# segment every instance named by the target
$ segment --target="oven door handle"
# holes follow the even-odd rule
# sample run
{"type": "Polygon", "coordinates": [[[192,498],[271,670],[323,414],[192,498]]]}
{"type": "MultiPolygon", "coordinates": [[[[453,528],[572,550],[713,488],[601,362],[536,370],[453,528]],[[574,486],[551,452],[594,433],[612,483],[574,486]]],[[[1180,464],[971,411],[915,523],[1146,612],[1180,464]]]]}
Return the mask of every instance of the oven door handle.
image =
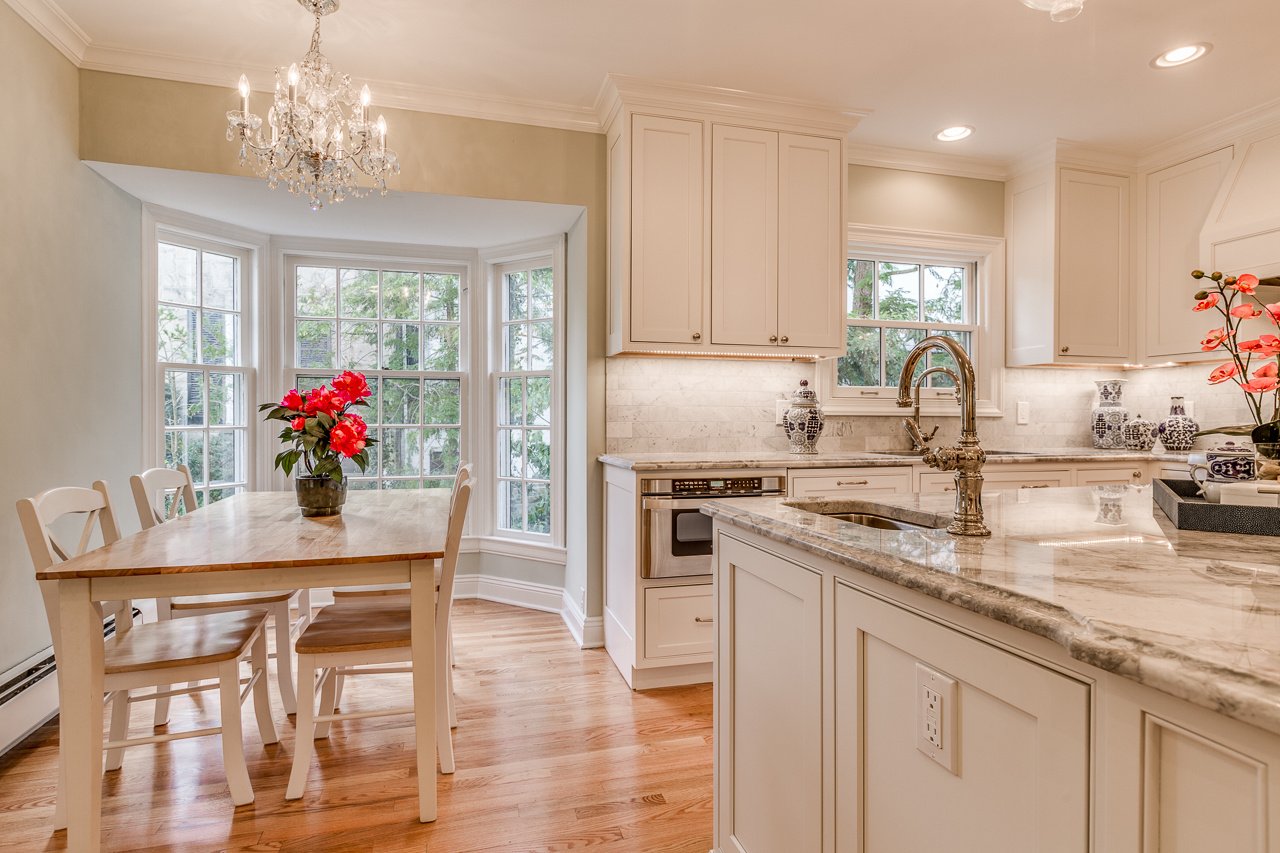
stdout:
{"type": "Polygon", "coordinates": [[[713,498],[680,498],[646,497],[642,500],[642,508],[647,511],[669,511],[674,510],[697,509],[713,498]]]}

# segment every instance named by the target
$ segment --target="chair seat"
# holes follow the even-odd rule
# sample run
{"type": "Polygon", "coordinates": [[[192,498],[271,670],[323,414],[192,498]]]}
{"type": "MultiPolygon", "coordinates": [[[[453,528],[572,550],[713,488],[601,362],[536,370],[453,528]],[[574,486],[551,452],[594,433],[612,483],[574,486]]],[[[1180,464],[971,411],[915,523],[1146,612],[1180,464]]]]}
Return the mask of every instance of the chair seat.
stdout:
{"type": "Polygon", "coordinates": [[[137,625],[108,645],[104,652],[104,671],[108,674],[144,671],[221,662],[238,658],[248,649],[255,634],[262,626],[266,617],[265,611],[236,611],[227,613],[217,613],[137,625]]]}
{"type": "Polygon", "coordinates": [[[283,590],[254,593],[230,593],[173,597],[170,601],[171,610],[195,610],[243,606],[247,607],[262,606],[289,600],[297,590],[283,590]]]}
{"type": "Polygon", "coordinates": [[[323,608],[313,619],[296,641],[295,650],[300,654],[330,654],[354,651],[407,648],[411,646],[410,604],[406,596],[382,595],[348,599],[323,608]]]}

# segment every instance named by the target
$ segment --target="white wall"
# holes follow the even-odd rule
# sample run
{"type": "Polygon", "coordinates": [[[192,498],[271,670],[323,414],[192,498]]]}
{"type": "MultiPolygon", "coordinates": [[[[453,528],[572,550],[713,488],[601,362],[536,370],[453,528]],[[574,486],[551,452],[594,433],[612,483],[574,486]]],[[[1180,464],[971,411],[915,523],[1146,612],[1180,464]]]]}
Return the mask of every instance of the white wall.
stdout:
{"type": "Polygon", "coordinates": [[[44,612],[14,508],[15,500],[57,485],[88,485],[95,479],[107,479],[126,532],[136,530],[126,479],[141,466],[141,336],[140,205],[94,173],[78,160],[78,71],[6,5],[0,3],[0,79],[6,80],[8,123],[0,138],[0,295],[0,352],[7,367],[6,412],[0,419],[0,451],[5,455],[0,487],[0,672],[50,644],[44,612]],[[19,119],[25,132],[15,133],[19,119]]]}

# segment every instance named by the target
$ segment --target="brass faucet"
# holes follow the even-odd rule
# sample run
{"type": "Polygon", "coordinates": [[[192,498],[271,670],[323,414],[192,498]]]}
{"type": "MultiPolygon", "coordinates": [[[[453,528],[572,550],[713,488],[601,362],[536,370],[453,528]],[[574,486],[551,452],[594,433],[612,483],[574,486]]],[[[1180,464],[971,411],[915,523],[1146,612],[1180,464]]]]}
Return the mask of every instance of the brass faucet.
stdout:
{"type": "Polygon", "coordinates": [[[900,378],[897,405],[904,408],[912,406],[912,378],[918,363],[928,352],[937,349],[949,354],[957,365],[958,374],[944,368],[929,368],[915,383],[915,414],[903,421],[918,449],[924,449],[923,462],[940,471],[955,471],[956,494],[953,520],[947,529],[950,534],[964,536],[990,536],[990,531],[984,523],[981,495],[983,479],[981,471],[985,460],[985,453],[980,446],[976,425],[976,384],[974,367],[967,353],[954,338],[932,334],[916,345],[906,358],[900,378]],[[934,372],[946,372],[955,381],[961,412],[961,435],[957,447],[928,449],[933,433],[926,437],[920,429],[919,388],[925,377],[934,372]]]}

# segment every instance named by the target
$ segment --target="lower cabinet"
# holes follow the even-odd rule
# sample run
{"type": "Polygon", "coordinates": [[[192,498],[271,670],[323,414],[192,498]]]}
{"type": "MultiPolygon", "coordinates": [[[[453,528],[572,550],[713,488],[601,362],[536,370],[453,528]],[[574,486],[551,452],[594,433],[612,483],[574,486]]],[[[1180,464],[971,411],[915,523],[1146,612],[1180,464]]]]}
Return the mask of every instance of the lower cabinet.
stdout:
{"type": "Polygon", "coordinates": [[[935,850],[951,853],[988,853],[992,851],[1037,851],[1044,853],[1088,852],[1090,686],[836,581],[834,590],[835,662],[835,850],[850,853],[890,853],[935,850]],[[918,745],[929,726],[949,756],[950,768],[924,753],[918,745]],[[927,715],[933,673],[952,687],[933,691],[940,699],[927,715]]]}
{"type": "MultiPolygon", "coordinates": [[[[1003,470],[987,467],[983,472],[984,492],[1036,488],[1064,487],[1073,485],[1072,473],[1071,469],[1042,470],[1036,471],[1018,470],[1020,466],[1002,466],[1003,470]]],[[[919,492],[924,494],[956,491],[954,474],[942,472],[927,472],[919,475],[919,492]]]]}
{"type": "Polygon", "coordinates": [[[652,587],[645,589],[644,632],[645,657],[653,659],[686,655],[711,655],[714,644],[714,611],[713,598],[710,583],[668,587],[652,587]]]}
{"type": "Polygon", "coordinates": [[[904,467],[877,467],[834,469],[791,469],[788,473],[789,497],[855,497],[912,493],[912,468],[904,467]]]}

